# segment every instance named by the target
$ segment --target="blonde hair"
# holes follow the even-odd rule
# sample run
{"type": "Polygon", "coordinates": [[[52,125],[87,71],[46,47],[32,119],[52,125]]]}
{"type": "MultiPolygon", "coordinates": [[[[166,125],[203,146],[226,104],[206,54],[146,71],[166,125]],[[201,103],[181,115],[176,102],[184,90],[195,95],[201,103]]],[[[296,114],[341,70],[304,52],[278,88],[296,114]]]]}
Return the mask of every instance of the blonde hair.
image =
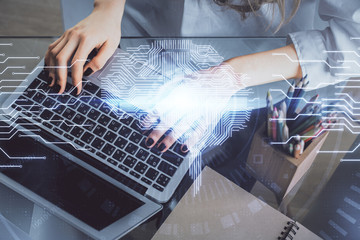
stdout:
{"type": "MultiPolygon", "coordinates": [[[[274,32],[275,33],[279,31],[282,26],[290,21],[296,13],[300,5],[301,1],[302,0],[292,0],[293,4],[292,12],[291,12],[290,16],[287,17],[285,13],[285,2],[289,2],[289,0],[242,0],[242,4],[232,4],[233,0],[214,0],[216,4],[233,9],[240,13],[241,14],[241,18],[243,19],[247,18],[249,14],[253,13],[254,15],[260,9],[263,4],[270,3],[275,4],[278,6],[281,16],[281,20],[277,28],[274,32]]],[[[273,16],[274,14],[275,9],[273,7],[273,16]]],[[[271,22],[270,22],[268,28],[273,23],[271,22]]]]}

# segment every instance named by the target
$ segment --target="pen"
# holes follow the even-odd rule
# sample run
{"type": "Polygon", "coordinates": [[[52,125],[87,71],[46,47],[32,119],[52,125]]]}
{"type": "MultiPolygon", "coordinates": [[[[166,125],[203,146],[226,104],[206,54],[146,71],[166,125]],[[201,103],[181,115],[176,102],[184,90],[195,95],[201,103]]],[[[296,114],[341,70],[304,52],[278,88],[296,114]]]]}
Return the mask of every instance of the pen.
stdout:
{"type": "Polygon", "coordinates": [[[273,141],[276,141],[277,139],[277,119],[278,115],[277,108],[275,107],[273,112],[272,125],[272,137],[273,141]]]}
{"type": "MultiPolygon", "coordinates": [[[[288,141],[289,137],[289,130],[286,123],[284,123],[282,137],[284,142],[288,141]]],[[[286,144],[283,144],[283,148],[286,149],[286,144]]]]}
{"type": "Polygon", "coordinates": [[[286,104],[287,108],[289,108],[291,100],[292,96],[293,97],[295,82],[293,82],[293,83],[289,88],[287,93],[286,104]]]}
{"type": "Polygon", "coordinates": [[[300,156],[301,147],[300,143],[296,143],[298,144],[295,144],[294,149],[294,156],[297,160],[300,156]]]}
{"type": "Polygon", "coordinates": [[[284,117],[282,109],[280,108],[278,112],[277,130],[277,138],[278,142],[283,142],[283,131],[284,121],[283,119],[284,117]]]}
{"type": "Polygon", "coordinates": [[[272,132],[272,123],[270,121],[272,117],[273,113],[273,108],[272,97],[269,90],[268,90],[266,99],[267,103],[267,120],[266,125],[267,131],[267,135],[270,139],[272,132]]]}

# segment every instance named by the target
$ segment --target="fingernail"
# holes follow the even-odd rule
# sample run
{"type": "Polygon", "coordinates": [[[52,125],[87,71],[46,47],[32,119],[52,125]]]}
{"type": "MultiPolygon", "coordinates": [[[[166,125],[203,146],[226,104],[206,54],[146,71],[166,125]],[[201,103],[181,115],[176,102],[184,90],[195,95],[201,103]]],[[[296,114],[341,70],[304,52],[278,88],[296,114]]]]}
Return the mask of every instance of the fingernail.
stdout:
{"type": "Polygon", "coordinates": [[[150,138],[146,141],[146,144],[149,148],[152,144],[153,146],[154,140],[151,138],[150,138]]]}
{"type": "Polygon", "coordinates": [[[164,143],[161,143],[158,149],[160,150],[158,151],[163,151],[166,147],[164,143]]]}
{"type": "Polygon", "coordinates": [[[88,76],[93,73],[93,71],[90,67],[84,72],[84,76],[88,76]]]}
{"type": "Polygon", "coordinates": [[[181,148],[181,149],[183,152],[187,152],[189,150],[187,146],[188,145],[183,145],[181,148]]]}
{"type": "Polygon", "coordinates": [[[54,78],[50,77],[49,77],[48,81],[49,79],[48,84],[51,85],[53,80],[53,79],[54,78]]]}

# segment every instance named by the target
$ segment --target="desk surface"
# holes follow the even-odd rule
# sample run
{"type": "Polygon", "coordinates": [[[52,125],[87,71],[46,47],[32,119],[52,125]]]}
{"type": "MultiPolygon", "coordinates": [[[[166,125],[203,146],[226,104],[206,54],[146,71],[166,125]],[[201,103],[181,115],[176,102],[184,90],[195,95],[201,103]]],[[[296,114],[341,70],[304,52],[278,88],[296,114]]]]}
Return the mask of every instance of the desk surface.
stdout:
{"type": "MultiPolygon", "coordinates": [[[[206,151],[203,156],[204,165],[208,165],[235,183],[271,205],[277,207],[273,193],[254,180],[246,171],[244,166],[254,132],[263,122],[265,118],[263,109],[259,109],[263,103],[258,103],[253,108],[250,118],[245,129],[233,133],[231,137],[221,146],[211,148],[206,151]]],[[[353,143],[357,135],[346,128],[344,131],[331,133],[322,149],[333,151],[329,153],[319,154],[314,164],[308,173],[296,186],[293,193],[290,193],[289,198],[284,200],[281,207],[282,211],[301,222],[308,212],[339,163],[353,143]]],[[[77,231],[46,210],[40,208],[4,186],[0,185],[0,213],[17,227],[27,233],[35,239],[39,239],[46,231],[52,233],[60,232],[69,236],[67,239],[87,239],[88,237],[77,231]],[[42,221],[41,227],[33,228],[35,220],[42,221]]],[[[1,92],[8,92],[13,90],[15,85],[25,77],[12,74],[11,67],[18,67],[20,71],[31,70],[39,61],[38,56],[42,57],[47,48],[48,44],[52,42],[54,38],[0,38],[0,80],[1,92]],[[28,59],[21,57],[36,57],[28,59]]],[[[284,38],[196,38],[191,40],[198,44],[208,44],[212,46],[225,58],[252,53],[282,46],[286,43],[284,38]]],[[[163,211],[127,235],[123,239],[150,239],[192,183],[192,178],[187,176],[176,191],[172,199],[165,205],[163,211]]],[[[151,42],[155,38],[133,38],[120,40],[123,49],[130,46],[134,47],[151,42]]],[[[333,97],[335,92],[343,91],[345,89],[327,88],[321,90],[323,95],[333,97]]],[[[352,91],[351,95],[356,102],[360,100],[358,91],[352,91]]],[[[262,95],[260,89],[254,89],[254,99],[262,95]]],[[[277,87],[284,88],[284,83],[279,83],[277,87]]]]}

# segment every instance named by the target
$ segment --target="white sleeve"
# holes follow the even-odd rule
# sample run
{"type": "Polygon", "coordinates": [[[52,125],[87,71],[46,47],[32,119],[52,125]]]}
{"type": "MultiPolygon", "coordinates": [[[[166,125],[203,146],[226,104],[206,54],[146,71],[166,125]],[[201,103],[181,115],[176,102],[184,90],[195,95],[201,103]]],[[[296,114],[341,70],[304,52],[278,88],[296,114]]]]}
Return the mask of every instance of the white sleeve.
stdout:
{"type": "Polygon", "coordinates": [[[302,71],[304,77],[307,74],[310,81],[309,89],[323,87],[354,76],[360,77],[360,53],[359,49],[360,45],[360,0],[320,0],[319,9],[319,14],[322,19],[329,22],[329,26],[323,30],[313,30],[297,32],[289,34],[288,39],[288,43],[293,43],[297,53],[302,71]]]}

